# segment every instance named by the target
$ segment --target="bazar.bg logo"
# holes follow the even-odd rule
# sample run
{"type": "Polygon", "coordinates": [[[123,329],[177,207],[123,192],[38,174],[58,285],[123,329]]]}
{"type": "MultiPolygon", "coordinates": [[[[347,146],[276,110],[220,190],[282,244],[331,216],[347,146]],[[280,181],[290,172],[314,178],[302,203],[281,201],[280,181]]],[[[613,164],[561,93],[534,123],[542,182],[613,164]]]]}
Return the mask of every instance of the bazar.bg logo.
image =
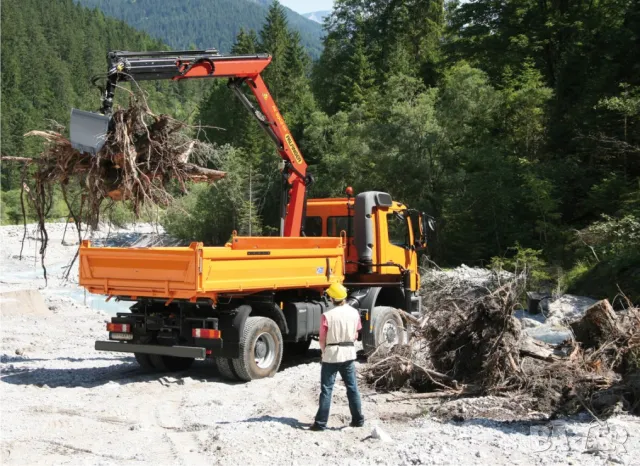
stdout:
{"type": "Polygon", "coordinates": [[[562,422],[553,422],[548,425],[530,426],[530,434],[529,438],[531,450],[535,452],[558,451],[591,452],[608,452],[627,453],[624,445],[630,435],[624,427],[604,422],[591,424],[580,429],[562,422]]]}

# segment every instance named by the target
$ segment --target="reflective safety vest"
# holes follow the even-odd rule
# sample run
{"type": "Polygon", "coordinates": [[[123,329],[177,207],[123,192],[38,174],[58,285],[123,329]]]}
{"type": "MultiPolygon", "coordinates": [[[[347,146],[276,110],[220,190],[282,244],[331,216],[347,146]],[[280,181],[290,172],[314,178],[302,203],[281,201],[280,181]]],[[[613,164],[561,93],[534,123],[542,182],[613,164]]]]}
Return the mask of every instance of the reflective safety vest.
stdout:
{"type": "Polygon", "coordinates": [[[322,361],[329,363],[337,363],[349,361],[356,359],[356,350],[353,344],[360,324],[360,316],[357,310],[347,304],[343,304],[332,309],[324,314],[328,327],[326,341],[326,345],[322,361]]]}

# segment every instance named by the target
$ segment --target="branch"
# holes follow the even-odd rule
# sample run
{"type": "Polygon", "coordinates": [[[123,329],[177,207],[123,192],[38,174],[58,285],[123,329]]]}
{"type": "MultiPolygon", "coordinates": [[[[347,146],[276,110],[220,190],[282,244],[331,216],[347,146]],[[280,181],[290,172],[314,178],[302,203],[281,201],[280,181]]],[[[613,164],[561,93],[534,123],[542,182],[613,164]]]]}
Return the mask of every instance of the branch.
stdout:
{"type": "Polygon", "coordinates": [[[35,159],[26,157],[4,156],[0,156],[0,160],[8,162],[13,162],[29,164],[37,162],[39,160],[35,159]]]}

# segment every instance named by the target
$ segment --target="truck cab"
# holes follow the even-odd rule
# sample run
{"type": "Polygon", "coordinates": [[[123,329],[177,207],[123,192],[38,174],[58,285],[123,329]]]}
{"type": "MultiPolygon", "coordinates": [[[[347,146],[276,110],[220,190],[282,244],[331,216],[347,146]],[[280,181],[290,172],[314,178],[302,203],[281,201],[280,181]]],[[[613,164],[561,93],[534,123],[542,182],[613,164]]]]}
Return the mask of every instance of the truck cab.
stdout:
{"type": "Polygon", "coordinates": [[[363,321],[363,331],[361,337],[365,351],[370,352],[383,343],[390,345],[401,343],[407,339],[404,322],[397,309],[416,315],[421,314],[420,279],[418,267],[418,252],[426,248],[426,237],[429,226],[427,215],[408,208],[404,203],[393,200],[389,194],[380,192],[363,192],[354,197],[318,199],[308,200],[304,230],[305,236],[343,237],[346,246],[345,257],[345,285],[349,292],[348,302],[362,313],[363,321]]]}

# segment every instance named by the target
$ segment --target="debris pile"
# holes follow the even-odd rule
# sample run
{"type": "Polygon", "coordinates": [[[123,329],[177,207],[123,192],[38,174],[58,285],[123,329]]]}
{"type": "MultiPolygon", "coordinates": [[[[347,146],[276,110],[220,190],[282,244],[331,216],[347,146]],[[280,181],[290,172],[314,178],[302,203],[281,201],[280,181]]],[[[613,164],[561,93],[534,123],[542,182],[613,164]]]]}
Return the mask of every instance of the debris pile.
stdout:
{"type": "Polygon", "coordinates": [[[116,110],[113,115],[113,121],[102,148],[96,155],[80,152],[73,148],[70,141],[56,131],[31,131],[25,136],[45,138],[46,144],[44,152],[37,158],[3,156],[2,161],[23,163],[21,200],[25,217],[25,203],[30,203],[39,220],[40,252],[44,269],[44,255],[47,243],[45,220],[53,203],[54,188],[58,187],[80,234],[81,220],[94,228],[98,225],[101,213],[105,211],[104,201],[128,201],[137,217],[141,214],[141,206],[168,205],[173,198],[172,193],[187,190],[187,181],[202,182],[213,182],[225,177],[224,172],[203,167],[216,155],[213,146],[189,137],[190,128],[184,123],[165,115],[155,115],[147,106],[143,98],[133,99],[128,108],[116,110]]]}
{"type": "Polygon", "coordinates": [[[55,131],[33,131],[25,135],[45,138],[48,146],[38,159],[29,159],[37,168],[30,178],[34,179],[36,193],[57,183],[65,187],[73,177],[77,177],[84,188],[83,193],[87,199],[87,207],[94,215],[99,213],[100,205],[105,198],[116,200],[129,200],[137,214],[143,204],[155,204],[166,205],[172,198],[168,188],[169,184],[175,182],[182,191],[186,191],[186,181],[197,181],[214,182],[224,177],[225,173],[198,166],[207,162],[212,151],[210,145],[190,138],[185,131],[187,125],[166,115],[155,115],[144,104],[134,103],[127,108],[116,111],[113,115],[113,124],[103,147],[97,155],[82,153],[72,148],[70,141],[55,131]]]}
{"type": "Polygon", "coordinates": [[[567,414],[585,410],[604,415],[620,408],[640,415],[640,310],[631,308],[616,313],[607,301],[599,301],[589,308],[583,317],[571,325],[576,338],[552,345],[534,340],[523,333],[519,320],[514,317],[514,310],[520,308],[519,299],[523,290],[523,280],[513,276],[505,282],[502,276],[494,275],[490,283],[475,284],[454,279],[448,281],[440,278],[436,287],[431,276],[427,293],[431,294],[424,314],[420,319],[404,313],[405,320],[410,326],[411,337],[409,343],[388,349],[380,348],[369,357],[369,364],[364,371],[365,379],[376,388],[382,390],[408,389],[423,393],[417,397],[443,396],[528,394],[532,408],[543,412],[567,414]]]}

